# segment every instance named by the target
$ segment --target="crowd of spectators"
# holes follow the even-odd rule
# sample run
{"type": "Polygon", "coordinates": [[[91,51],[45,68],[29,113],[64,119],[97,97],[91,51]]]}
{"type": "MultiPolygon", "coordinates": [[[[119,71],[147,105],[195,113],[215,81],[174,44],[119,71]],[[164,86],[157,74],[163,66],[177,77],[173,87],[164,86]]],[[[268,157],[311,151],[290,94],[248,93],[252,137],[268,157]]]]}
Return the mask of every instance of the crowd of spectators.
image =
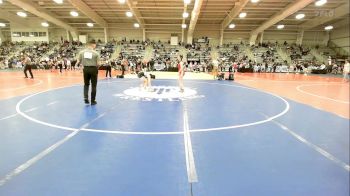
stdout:
{"type": "MultiPolygon", "coordinates": [[[[0,68],[3,69],[11,67],[14,59],[15,60],[16,60],[17,59],[9,58],[17,52],[19,53],[18,50],[22,50],[21,49],[25,44],[22,42],[3,42],[0,47],[0,68]]],[[[15,61],[15,63],[16,64],[17,62],[15,61]]]]}
{"type": "MultiPolygon", "coordinates": [[[[302,58],[310,54],[310,48],[285,43],[281,45],[277,43],[262,43],[256,46],[250,46],[242,43],[238,44],[224,44],[221,46],[213,46],[209,45],[208,40],[203,38],[204,41],[198,42],[188,45],[180,43],[174,46],[167,42],[156,41],[124,40],[118,42],[114,41],[104,44],[99,40],[96,50],[101,54],[102,65],[112,65],[114,68],[122,70],[129,70],[133,73],[145,66],[152,70],[176,71],[177,65],[177,57],[181,54],[185,54],[187,71],[200,72],[211,72],[214,66],[213,62],[217,60],[219,71],[225,71],[232,70],[244,72],[304,72],[312,70],[321,70],[325,69],[328,73],[337,73],[341,72],[341,66],[337,62],[327,65],[318,62],[314,59],[309,59],[302,58]],[[283,47],[291,59],[291,63],[282,60],[277,51],[277,47],[283,47]],[[249,47],[253,54],[253,58],[246,54],[246,49],[249,47]],[[118,54],[115,50],[119,47],[118,54]],[[213,57],[213,53],[217,53],[217,55],[213,57]]],[[[76,55],[85,46],[80,42],[65,42],[59,43],[34,43],[30,45],[24,45],[20,43],[3,43],[0,48],[0,66],[3,68],[22,68],[21,61],[22,54],[29,54],[36,68],[47,69],[53,69],[66,70],[75,69],[76,55]],[[10,54],[15,53],[19,46],[22,46],[22,50],[17,54],[11,56],[10,54]]]]}

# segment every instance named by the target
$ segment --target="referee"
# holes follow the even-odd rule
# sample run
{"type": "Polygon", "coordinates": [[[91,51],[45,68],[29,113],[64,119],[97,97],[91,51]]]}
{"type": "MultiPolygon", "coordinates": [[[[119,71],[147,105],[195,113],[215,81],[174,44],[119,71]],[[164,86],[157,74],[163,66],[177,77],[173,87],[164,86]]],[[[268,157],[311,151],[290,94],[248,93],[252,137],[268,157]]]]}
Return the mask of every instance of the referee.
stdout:
{"type": "Polygon", "coordinates": [[[98,74],[98,69],[100,61],[100,57],[98,53],[94,50],[96,48],[96,44],[95,40],[93,40],[89,42],[88,47],[80,52],[78,56],[78,61],[77,59],[76,65],[82,64],[83,68],[84,82],[84,101],[86,104],[90,104],[88,96],[89,86],[91,81],[92,88],[91,91],[91,105],[96,105],[97,103],[95,99],[96,97],[96,90],[98,74]]]}
{"type": "Polygon", "coordinates": [[[31,78],[32,79],[34,79],[32,71],[31,59],[30,59],[28,54],[25,54],[23,59],[22,63],[24,66],[24,70],[25,78],[28,78],[27,71],[29,71],[31,78]]]}

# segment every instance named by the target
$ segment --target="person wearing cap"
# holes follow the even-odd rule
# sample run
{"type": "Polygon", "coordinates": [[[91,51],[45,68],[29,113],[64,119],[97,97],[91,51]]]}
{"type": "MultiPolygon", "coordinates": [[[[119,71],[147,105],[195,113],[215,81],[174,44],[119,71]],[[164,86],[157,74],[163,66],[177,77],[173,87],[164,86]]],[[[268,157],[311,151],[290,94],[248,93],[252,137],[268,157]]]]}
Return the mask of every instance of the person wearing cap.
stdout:
{"type": "Polygon", "coordinates": [[[29,58],[28,54],[24,54],[24,59],[23,57],[22,63],[24,66],[24,70],[25,78],[28,78],[27,73],[28,70],[31,77],[31,79],[34,79],[32,71],[31,59],[29,58]]]}
{"type": "Polygon", "coordinates": [[[91,105],[95,105],[97,104],[96,99],[96,91],[98,75],[98,70],[100,63],[100,55],[95,51],[96,45],[96,44],[95,40],[93,40],[89,42],[88,47],[80,52],[76,64],[77,65],[81,64],[83,66],[84,84],[84,100],[85,104],[90,104],[88,95],[90,83],[91,81],[91,105]]]}

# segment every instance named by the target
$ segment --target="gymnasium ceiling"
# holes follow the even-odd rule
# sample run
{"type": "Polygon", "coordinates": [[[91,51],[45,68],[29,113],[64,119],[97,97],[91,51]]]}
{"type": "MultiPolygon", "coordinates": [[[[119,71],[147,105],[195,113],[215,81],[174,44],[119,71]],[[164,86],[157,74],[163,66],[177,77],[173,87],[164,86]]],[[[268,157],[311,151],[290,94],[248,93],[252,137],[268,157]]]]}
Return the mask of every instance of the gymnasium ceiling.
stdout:
{"type": "MultiPolygon", "coordinates": [[[[9,28],[9,20],[26,20],[15,15],[19,11],[23,11],[27,10],[28,18],[38,18],[36,15],[31,13],[21,2],[28,4],[43,13],[47,13],[51,16],[80,31],[90,30],[92,29],[85,24],[89,22],[94,23],[94,29],[102,29],[105,25],[109,28],[128,29],[134,29],[134,23],[141,23],[141,28],[145,28],[146,32],[181,32],[181,24],[186,24],[190,27],[191,15],[196,1],[201,1],[198,19],[195,23],[195,30],[216,31],[220,30],[222,24],[225,19],[230,21],[227,24],[235,23],[235,29],[224,28],[226,32],[235,31],[248,33],[255,29],[267,21],[275,14],[285,9],[289,5],[299,0],[261,0],[257,3],[253,3],[249,0],[191,0],[190,4],[185,7],[184,0],[126,0],[127,2],[123,4],[119,3],[118,0],[63,0],[63,4],[58,4],[51,0],[1,0],[4,2],[0,6],[0,22],[5,22],[9,28]],[[232,19],[231,10],[240,6],[245,1],[247,2],[232,19]],[[89,14],[80,7],[80,2],[88,6],[89,14]],[[247,12],[247,17],[240,19],[237,14],[243,12],[247,12]],[[73,10],[78,11],[79,17],[74,17],[69,14],[73,10]],[[132,11],[134,15],[130,18],[126,17],[125,11],[132,11]],[[186,10],[190,15],[187,19],[183,19],[182,14],[186,10]],[[8,17],[1,17],[6,13],[8,17]]],[[[284,31],[297,31],[304,24],[309,21],[322,20],[321,17],[327,22],[312,26],[309,30],[323,30],[324,26],[330,24],[345,24],[340,22],[349,19],[349,0],[329,0],[325,5],[318,7],[311,3],[305,7],[285,18],[279,22],[266,29],[269,31],[277,31],[276,25],[281,24],[285,25],[284,31]],[[347,11],[339,16],[333,11],[345,6],[347,11]],[[305,18],[301,20],[295,19],[295,15],[299,13],[305,13],[305,18]]],[[[41,16],[39,19],[43,21],[47,20],[50,24],[50,28],[57,28],[59,25],[41,16]]]]}

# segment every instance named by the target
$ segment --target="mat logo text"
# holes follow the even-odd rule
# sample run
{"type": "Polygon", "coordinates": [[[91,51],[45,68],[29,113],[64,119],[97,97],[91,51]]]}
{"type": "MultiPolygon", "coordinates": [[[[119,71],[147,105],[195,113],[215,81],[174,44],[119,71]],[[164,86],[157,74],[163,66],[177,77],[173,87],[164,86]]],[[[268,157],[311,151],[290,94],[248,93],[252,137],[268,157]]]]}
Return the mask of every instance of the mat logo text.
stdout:
{"type": "Polygon", "coordinates": [[[113,95],[121,99],[139,101],[156,101],[160,102],[167,101],[173,102],[180,101],[196,99],[206,97],[203,95],[197,95],[197,91],[193,89],[187,88],[185,88],[184,92],[180,92],[178,87],[172,86],[154,86],[149,90],[145,90],[138,87],[134,87],[126,90],[122,93],[113,95]]]}

